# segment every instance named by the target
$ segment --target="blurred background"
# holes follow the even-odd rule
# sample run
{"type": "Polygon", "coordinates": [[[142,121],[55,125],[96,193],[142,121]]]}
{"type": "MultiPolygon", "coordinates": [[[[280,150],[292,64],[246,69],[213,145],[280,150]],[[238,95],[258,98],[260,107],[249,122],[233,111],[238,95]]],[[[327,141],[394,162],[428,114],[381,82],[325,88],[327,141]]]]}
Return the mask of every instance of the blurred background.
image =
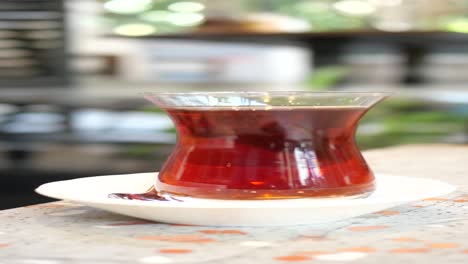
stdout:
{"type": "Polygon", "coordinates": [[[45,182],[88,176],[153,171],[158,170],[171,150],[176,138],[174,129],[168,117],[143,99],[142,93],[148,91],[278,90],[343,91],[393,91],[396,95],[371,111],[359,127],[358,142],[362,149],[377,148],[401,144],[426,143],[468,144],[468,0],[189,0],[0,0],[0,210],[48,200],[32,193],[34,188],[45,182]]]}

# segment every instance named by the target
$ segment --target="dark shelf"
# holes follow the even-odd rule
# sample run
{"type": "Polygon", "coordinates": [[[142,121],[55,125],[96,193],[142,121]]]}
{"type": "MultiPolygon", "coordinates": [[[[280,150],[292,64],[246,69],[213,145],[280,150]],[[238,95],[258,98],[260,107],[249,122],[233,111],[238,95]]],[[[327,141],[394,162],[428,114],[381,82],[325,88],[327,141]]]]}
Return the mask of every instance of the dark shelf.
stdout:
{"type": "MultiPolygon", "coordinates": [[[[418,31],[392,32],[376,31],[372,30],[370,31],[344,31],[322,32],[280,33],[265,33],[243,32],[209,33],[183,33],[165,34],[137,37],[131,37],[134,39],[166,39],[189,40],[212,41],[243,42],[267,43],[271,44],[279,42],[290,42],[313,43],[323,41],[350,40],[381,41],[426,44],[431,44],[431,41],[453,42],[456,43],[468,41],[468,34],[442,31],[418,31]]],[[[128,38],[117,35],[109,35],[109,37],[128,38]]]]}

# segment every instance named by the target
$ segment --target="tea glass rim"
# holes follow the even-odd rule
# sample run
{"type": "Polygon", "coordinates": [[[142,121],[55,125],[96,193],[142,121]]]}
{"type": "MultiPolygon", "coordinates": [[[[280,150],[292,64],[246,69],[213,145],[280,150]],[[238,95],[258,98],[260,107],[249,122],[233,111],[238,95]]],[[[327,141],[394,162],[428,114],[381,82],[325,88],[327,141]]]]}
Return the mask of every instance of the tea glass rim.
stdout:
{"type": "Polygon", "coordinates": [[[144,97],[158,106],[162,108],[192,107],[215,109],[229,107],[256,108],[260,107],[271,108],[286,107],[289,109],[300,107],[333,107],[343,106],[352,107],[364,107],[369,108],[391,95],[391,93],[379,92],[338,91],[321,91],[317,92],[313,91],[224,91],[218,91],[194,92],[176,92],[146,93],[144,97]]]}
{"type": "Polygon", "coordinates": [[[274,96],[289,96],[293,95],[310,96],[338,96],[350,95],[361,96],[374,96],[387,97],[395,94],[395,92],[385,91],[378,91],[374,92],[368,91],[184,91],[182,92],[144,92],[143,95],[148,96],[184,96],[182,95],[193,96],[201,95],[204,96],[217,96],[215,95],[224,96],[263,96],[267,95],[274,96]]]}

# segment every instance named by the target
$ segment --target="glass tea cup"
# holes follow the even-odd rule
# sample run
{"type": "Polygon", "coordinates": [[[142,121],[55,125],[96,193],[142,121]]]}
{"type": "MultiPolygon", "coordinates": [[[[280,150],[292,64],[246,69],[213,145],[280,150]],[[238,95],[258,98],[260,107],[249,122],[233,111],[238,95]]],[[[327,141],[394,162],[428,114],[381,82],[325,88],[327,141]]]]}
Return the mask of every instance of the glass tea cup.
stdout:
{"type": "Polygon", "coordinates": [[[174,196],[183,196],[218,199],[276,199],[318,197],[341,197],[350,198],[368,196],[374,189],[374,176],[361,154],[355,142],[355,133],[359,120],[371,107],[386,97],[386,93],[356,92],[195,92],[191,93],[168,93],[146,94],[146,98],[164,110],[174,122],[177,132],[177,143],[173,151],[159,173],[154,186],[159,193],[174,196]]]}

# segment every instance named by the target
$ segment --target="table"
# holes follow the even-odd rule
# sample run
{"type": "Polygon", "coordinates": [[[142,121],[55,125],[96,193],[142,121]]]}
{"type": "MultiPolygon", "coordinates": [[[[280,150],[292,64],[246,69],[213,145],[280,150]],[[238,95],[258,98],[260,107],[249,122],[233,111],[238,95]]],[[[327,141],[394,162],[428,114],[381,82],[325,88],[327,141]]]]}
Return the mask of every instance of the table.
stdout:
{"type": "Polygon", "coordinates": [[[117,215],[67,202],[56,202],[0,211],[0,263],[47,264],[70,263],[278,263],[340,263],[354,261],[358,263],[468,263],[468,146],[434,145],[407,145],[369,151],[365,152],[366,159],[376,172],[440,179],[459,187],[456,192],[444,197],[437,197],[415,202],[383,211],[343,221],[318,225],[302,226],[246,228],[224,228],[187,226],[153,223],[117,215]]]}

